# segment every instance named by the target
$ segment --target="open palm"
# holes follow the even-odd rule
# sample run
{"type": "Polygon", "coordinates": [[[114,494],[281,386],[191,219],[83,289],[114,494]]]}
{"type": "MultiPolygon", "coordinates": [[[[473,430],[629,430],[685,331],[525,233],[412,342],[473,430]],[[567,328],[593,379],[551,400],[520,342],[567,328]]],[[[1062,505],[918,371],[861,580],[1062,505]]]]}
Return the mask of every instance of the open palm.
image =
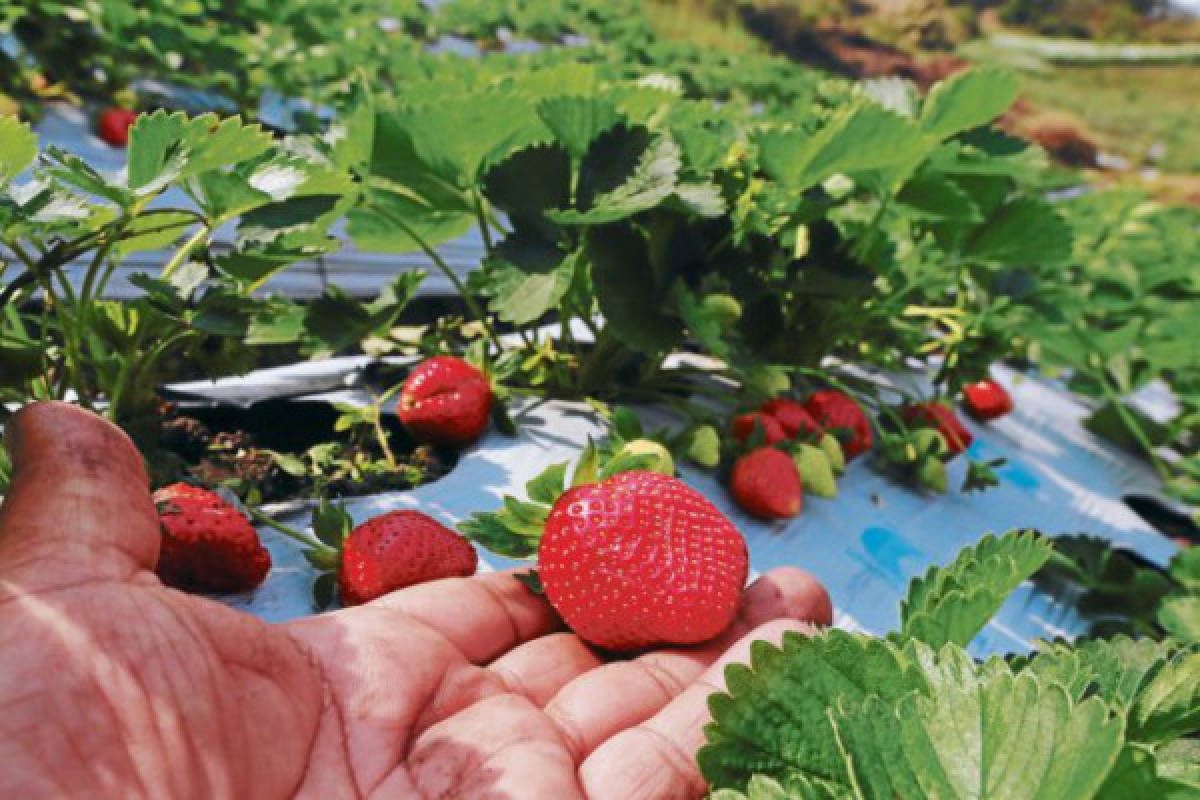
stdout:
{"type": "Polygon", "coordinates": [[[649,652],[629,660],[608,661],[567,631],[547,604],[505,573],[436,582],[395,593],[369,605],[274,626],[206,599],[164,588],[153,574],[160,536],[140,457],[121,432],[87,412],[60,404],[37,404],[16,415],[6,431],[16,471],[0,519],[0,797],[340,797],[529,799],[698,797],[705,788],[692,760],[707,716],[706,696],[721,684],[722,664],[745,656],[749,641],[830,621],[829,597],[813,579],[792,569],[772,572],[747,589],[737,622],[721,640],[700,647],[649,652]]]}

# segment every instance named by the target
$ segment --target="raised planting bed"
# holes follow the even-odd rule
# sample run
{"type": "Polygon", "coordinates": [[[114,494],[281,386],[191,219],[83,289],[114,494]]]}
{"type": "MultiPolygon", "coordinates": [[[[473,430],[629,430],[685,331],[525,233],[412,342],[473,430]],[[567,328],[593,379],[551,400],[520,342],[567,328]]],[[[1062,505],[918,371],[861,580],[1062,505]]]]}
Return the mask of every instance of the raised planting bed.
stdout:
{"type": "MultiPolygon", "coordinates": [[[[759,573],[781,565],[796,565],[820,576],[834,600],[838,627],[879,634],[896,627],[898,605],[910,580],[974,543],[983,532],[1030,527],[1050,535],[1089,532],[1151,564],[1164,567],[1179,548],[1121,501],[1125,495],[1156,495],[1156,477],[1143,463],[1092,435],[1080,423],[1089,411],[1054,384],[999,368],[995,374],[1012,392],[1018,410],[1002,420],[986,424],[967,422],[975,439],[971,454],[982,459],[1006,458],[997,470],[999,485],[983,493],[930,495],[896,483],[861,460],[850,463],[834,499],[807,497],[800,517],[781,522],[760,522],[739,509],[713,471],[680,462],[679,474],[733,520],[748,542],[752,570],[759,573]]],[[[410,490],[347,498],[344,506],[356,522],[396,509],[419,509],[451,527],[477,512],[494,509],[505,495],[524,497],[526,483],[551,464],[576,461],[590,438],[602,440],[610,429],[591,407],[581,403],[524,401],[511,412],[519,430],[514,438],[495,430],[462,454],[448,475],[410,490]]],[[[371,396],[359,388],[329,388],[354,382],[366,359],[338,359],[261,371],[245,378],[174,386],[177,395],[247,405],[275,393],[305,406],[317,403],[364,404],[371,396]]],[[[1077,608],[1071,592],[1044,591],[1026,583],[976,639],[970,651],[977,656],[1030,650],[1035,640],[1085,632],[1096,620],[1077,608]]],[[[222,601],[276,622],[314,613],[312,583],[317,574],[294,542],[263,525],[258,528],[275,564],[266,581],[252,594],[222,597],[222,601]]],[[[308,523],[308,504],[291,502],[264,506],[278,519],[301,529],[308,523]]],[[[637,410],[648,430],[674,421],[670,412],[644,406],[637,410]]],[[[482,569],[500,569],[520,563],[480,550],[482,569]]],[[[912,386],[924,381],[918,373],[878,377],[912,386]]],[[[950,485],[960,485],[967,465],[950,462],[950,485]]]]}

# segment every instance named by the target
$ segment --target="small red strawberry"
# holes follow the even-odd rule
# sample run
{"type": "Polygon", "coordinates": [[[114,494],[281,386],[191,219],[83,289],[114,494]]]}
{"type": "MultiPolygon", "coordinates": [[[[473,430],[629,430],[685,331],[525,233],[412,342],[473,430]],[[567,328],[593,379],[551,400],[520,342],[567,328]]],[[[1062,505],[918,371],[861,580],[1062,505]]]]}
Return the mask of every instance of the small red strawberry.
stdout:
{"type": "Polygon", "coordinates": [[[818,435],[822,433],[822,429],[802,405],[788,398],[776,397],[765,402],[761,409],[762,413],[772,416],[780,423],[788,437],[793,439],[801,435],[818,435]]]}
{"type": "Polygon", "coordinates": [[[488,427],[492,393],[487,377],[479,370],[462,359],[446,356],[435,356],[420,363],[406,379],[399,397],[397,413],[410,434],[419,441],[455,448],[465,447],[479,438],[488,427]]]}
{"type": "Polygon", "coordinates": [[[184,484],[174,484],[156,492],[154,498],[159,514],[162,537],[157,573],[165,584],[178,588],[220,593],[250,591],[264,580],[271,566],[270,554],[262,545],[256,531],[246,516],[213,492],[184,484]]]}
{"type": "Polygon", "coordinates": [[[547,598],[579,637],[606,649],[627,650],[662,644],[690,644],[705,641],[721,633],[734,618],[747,574],[748,558],[745,542],[738,530],[700,493],[675,478],[648,471],[630,471],[562,492],[550,509],[538,549],[538,574],[547,598]]]}
{"type": "Polygon", "coordinates": [[[963,392],[966,409],[973,417],[981,421],[989,421],[1005,415],[1013,411],[1014,407],[1013,400],[1005,388],[994,380],[987,379],[965,386],[963,392]]]}
{"type": "Polygon", "coordinates": [[[873,434],[870,422],[857,402],[849,396],[841,392],[833,390],[825,390],[814,393],[805,404],[805,408],[813,419],[822,427],[828,429],[839,429],[839,437],[846,459],[852,459],[869,450],[873,445],[873,434]]]}
{"type": "Polygon", "coordinates": [[[730,487],[735,501],[746,511],[756,516],[768,519],[778,519],[795,517],[801,512],[803,503],[802,483],[793,459],[782,451],[768,447],[763,447],[744,455],[735,462],[732,473],[730,487]]]}
{"type": "Polygon", "coordinates": [[[761,426],[765,435],[765,444],[772,445],[786,440],[788,436],[783,426],[775,417],[759,412],[751,412],[734,418],[732,425],[733,436],[743,444],[749,439],[755,428],[761,426]]]}
{"type": "Polygon", "coordinates": [[[947,459],[956,455],[965,451],[972,443],[973,437],[947,404],[937,402],[930,402],[906,407],[901,414],[908,425],[931,427],[941,434],[947,445],[947,459]]]}
{"type": "Polygon", "coordinates": [[[154,494],[155,504],[170,501],[177,501],[194,502],[209,508],[226,508],[231,507],[227,501],[215,492],[204,488],[180,482],[178,482],[156,490],[154,494]]]}
{"type": "Polygon", "coordinates": [[[351,530],[343,543],[338,578],[343,604],[349,606],[368,602],[390,592],[419,583],[456,576],[468,576],[475,573],[478,561],[477,553],[468,541],[427,515],[413,510],[399,510],[374,517],[351,530]]]}
{"type": "Polygon", "coordinates": [[[137,112],[122,108],[109,108],[100,113],[97,119],[97,133],[102,140],[114,147],[124,148],[128,145],[129,130],[137,119],[137,112]]]}

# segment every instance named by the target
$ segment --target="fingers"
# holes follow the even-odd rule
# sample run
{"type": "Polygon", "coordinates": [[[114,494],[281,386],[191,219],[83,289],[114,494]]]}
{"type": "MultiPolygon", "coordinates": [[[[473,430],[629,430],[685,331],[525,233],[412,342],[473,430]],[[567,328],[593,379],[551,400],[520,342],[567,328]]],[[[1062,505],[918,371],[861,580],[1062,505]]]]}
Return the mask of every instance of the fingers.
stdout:
{"type": "Polygon", "coordinates": [[[529,642],[500,657],[488,667],[511,691],[524,696],[539,707],[544,706],[566,685],[580,676],[603,665],[605,659],[573,633],[561,632],[529,642]]]}
{"type": "Polygon", "coordinates": [[[13,464],[13,475],[8,494],[0,508],[0,566],[6,581],[27,590],[46,590],[93,580],[124,580],[143,569],[152,569],[157,561],[159,541],[158,525],[141,456],[129,439],[116,427],[88,411],[65,403],[33,403],[16,414],[6,426],[6,440],[13,464]]]}
{"type": "Polygon", "coordinates": [[[523,643],[547,635],[563,625],[545,598],[533,593],[513,576],[513,570],[473,576],[469,578],[454,578],[421,585],[390,594],[373,602],[370,606],[400,613],[436,631],[455,645],[468,661],[477,664],[486,663],[523,643]]]}
{"type": "Polygon", "coordinates": [[[599,657],[573,636],[549,637],[524,645],[491,665],[512,689],[524,694],[535,703],[544,703],[546,711],[558,724],[579,762],[610,736],[647,719],[693,682],[710,664],[748,632],[768,621],[783,618],[823,625],[831,623],[832,609],[827,593],[815,579],[798,569],[780,568],[761,577],[745,592],[737,617],[723,636],[702,646],[655,651],[631,660],[601,665],[599,657]]]}
{"type": "Polygon", "coordinates": [[[749,661],[751,642],[765,640],[778,644],[786,631],[813,634],[816,628],[795,620],[782,619],[769,622],[746,635],[711,665],[705,672],[662,709],[642,723],[626,729],[601,744],[581,765],[578,777],[589,800],[667,800],[671,798],[693,798],[703,796],[707,789],[695,761],[695,754],[704,742],[703,728],[710,720],[707,701],[710,694],[724,689],[724,671],[728,664],[749,661]]]}

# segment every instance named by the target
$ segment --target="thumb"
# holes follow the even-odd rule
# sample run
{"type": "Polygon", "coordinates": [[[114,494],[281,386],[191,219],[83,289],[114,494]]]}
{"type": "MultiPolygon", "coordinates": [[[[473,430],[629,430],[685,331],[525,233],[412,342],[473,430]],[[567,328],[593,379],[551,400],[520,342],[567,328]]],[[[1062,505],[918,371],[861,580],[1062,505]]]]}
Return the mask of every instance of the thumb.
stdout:
{"type": "Polygon", "coordinates": [[[125,580],[157,564],[159,537],[157,517],[148,488],[148,479],[139,453],[123,431],[90,412],[65,403],[45,402],[28,405],[11,419],[4,433],[13,468],[9,492],[0,508],[0,594],[3,588],[41,592],[92,581],[125,580]]]}

